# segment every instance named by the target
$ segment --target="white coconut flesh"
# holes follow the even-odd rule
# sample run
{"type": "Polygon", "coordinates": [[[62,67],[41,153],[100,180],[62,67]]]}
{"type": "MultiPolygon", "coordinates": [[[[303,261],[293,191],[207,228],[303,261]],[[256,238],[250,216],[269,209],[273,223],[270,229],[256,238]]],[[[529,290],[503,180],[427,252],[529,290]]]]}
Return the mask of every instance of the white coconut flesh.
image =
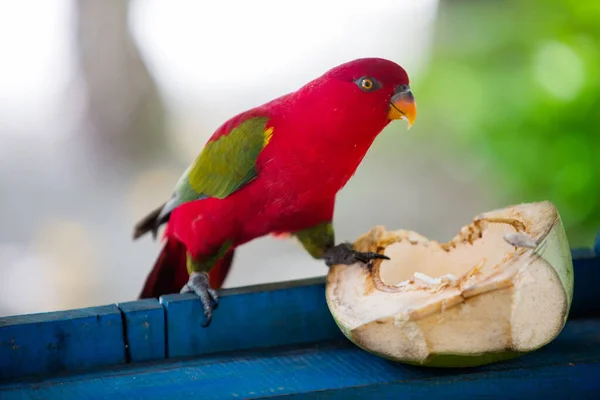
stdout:
{"type": "MultiPolygon", "coordinates": [[[[378,226],[354,242],[355,249],[361,251],[375,251],[385,254],[390,260],[377,261],[370,269],[361,264],[332,266],[328,274],[326,292],[328,305],[338,325],[347,337],[363,349],[393,360],[426,364],[438,355],[479,356],[505,352],[523,353],[537,349],[553,340],[563,328],[571,303],[573,288],[573,272],[569,245],[557,209],[549,201],[515,206],[488,212],[477,217],[450,242],[442,243],[430,240],[414,232],[402,230],[390,232],[378,226]]],[[[461,359],[454,357],[453,362],[461,359]]]]}

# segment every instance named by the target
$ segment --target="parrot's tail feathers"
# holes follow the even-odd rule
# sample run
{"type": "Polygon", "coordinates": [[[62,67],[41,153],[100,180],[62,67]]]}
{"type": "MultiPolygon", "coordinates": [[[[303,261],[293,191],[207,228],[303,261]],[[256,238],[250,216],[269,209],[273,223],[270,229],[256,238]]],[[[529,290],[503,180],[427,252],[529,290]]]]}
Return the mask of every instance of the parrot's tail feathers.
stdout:
{"type": "MultiPolygon", "coordinates": [[[[160,253],[154,266],[147,278],[139,298],[156,298],[168,294],[179,293],[183,286],[188,282],[189,276],[187,270],[185,246],[180,242],[172,239],[168,239],[160,253]]],[[[221,288],[227,276],[232,264],[234,253],[233,248],[225,254],[209,272],[209,282],[212,288],[217,289],[221,288]]]]}
{"type": "Polygon", "coordinates": [[[188,275],[186,265],[186,251],[185,247],[182,243],[172,239],[168,239],[163,247],[154,265],[152,270],[147,277],[139,298],[156,298],[162,295],[179,292],[188,279],[188,275]]]}
{"type": "Polygon", "coordinates": [[[136,224],[134,228],[133,239],[135,240],[149,232],[152,232],[154,240],[157,236],[158,227],[162,224],[168,221],[170,213],[159,219],[161,212],[166,204],[161,205],[161,206],[154,210],[136,224]]]}

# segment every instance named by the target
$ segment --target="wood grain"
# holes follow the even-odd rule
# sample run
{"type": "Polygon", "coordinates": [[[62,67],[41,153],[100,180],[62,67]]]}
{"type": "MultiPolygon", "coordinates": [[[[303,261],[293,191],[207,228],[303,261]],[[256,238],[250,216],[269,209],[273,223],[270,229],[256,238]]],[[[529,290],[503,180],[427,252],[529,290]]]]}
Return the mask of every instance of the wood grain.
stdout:
{"type": "Polygon", "coordinates": [[[214,313],[211,325],[207,328],[200,327],[204,320],[201,303],[194,294],[162,296],[161,301],[165,308],[167,317],[168,357],[182,357],[219,352],[316,342],[324,340],[339,339],[343,337],[327,308],[324,291],[324,282],[308,285],[282,285],[278,288],[263,287],[264,290],[250,290],[234,294],[223,291],[218,309],[214,313]]]}
{"type": "Polygon", "coordinates": [[[165,324],[165,313],[164,309],[157,299],[145,299],[143,300],[121,303],[117,305],[123,314],[125,331],[125,336],[127,347],[127,358],[128,362],[137,362],[164,359],[166,355],[165,324]]]}
{"type": "MultiPolygon", "coordinates": [[[[113,380],[129,364],[153,361],[149,369],[127,369],[128,374],[109,384],[125,385],[126,379],[137,380],[137,373],[154,374],[159,386],[162,372],[174,365],[190,366],[195,364],[174,364],[166,358],[201,357],[203,379],[213,380],[220,368],[226,368],[228,360],[239,360],[242,352],[250,352],[243,363],[252,363],[279,346],[299,346],[299,352],[315,351],[311,358],[302,361],[303,369],[319,369],[324,357],[329,357],[320,349],[311,346],[337,340],[345,344],[333,353],[349,351],[362,361],[340,359],[340,363],[351,362],[350,366],[330,365],[345,370],[345,375],[336,377],[344,388],[366,371],[354,368],[365,360],[375,364],[370,355],[349,345],[333,321],[325,302],[323,277],[311,279],[221,290],[221,303],[209,328],[201,328],[203,317],[198,299],[191,294],[163,296],[159,301],[152,299],[67,311],[6,317],[0,319],[0,381],[7,384],[15,379],[42,374],[47,378],[58,373],[69,373],[71,380],[87,379],[81,371],[110,366],[108,374],[113,380]],[[221,352],[230,352],[226,356],[214,358],[210,355],[221,352]]],[[[556,349],[552,355],[564,367],[570,363],[586,362],[595,371],[599,346],[597,342],[589,343],[589,337],[594,335],[600,341],[600,291],[596,289],[600,278],[600,257],[591,249],[574,249],[575,281],[574,297],[567,326],[559,338],[563,343],[562,347],[554,342],[548,347],[556,349]],[[572,342],[570,346],[578,351],[566,353],[565,337],[572,342]],[[584,326],[588,336],[575,334],[584,326]],[[585,360],[576,358],[586,354],[594,356],[585,360]],[[586,353],[588,344],[592,350],[586,353]]],[[[278,373],[295,374],[292,360],[286,355],[279,359],[278,373]]],[[[175,376],[183,371],[167,373],[169,379],[188,379],[175,376]]],[[[535,354],[522,360],[540,360],[535,354]]],[[[505,365],[520,366],[518,359],[505,365]]],[[[537,363],[534,368],[551,365],[537,363]]],[[[547,376],[555,376],[552,369],[547,376]]],[[[255,379],[269,379],[253,375],[255,379]]],[[[564,371],[569,376],[571,368],[564,371]]]]}
{"type": "Polygon", "coordinates": [[[282,397],[289,396],[303,398],[409,398],[474,398],[538,398],[575,399],[600,398],[600,319],[580,319],[569,322],[557,339],[541,350],[511,361],[470,369],[429,369],[396,364],[367,353],[344,341],[316,346],[301,346],[290,349],[255,350],[222,354],[181,361],[167,360],[157,363],[142,365],[131,364],[104,371],[47,379],[0,385],[0,396],[3,400],[24,399],[133,399],[154,400],[194,398],[214,399],[282,397]]]}
{"type": "Polygon", "coordinates": [[[115,305],[104,306],[65,311],[0,318],[0,379],[11,378],[28,375],[55,373],[70,370],[86,369],[101,366],[125,363],[125,349],[121,313],[115,305]]]}

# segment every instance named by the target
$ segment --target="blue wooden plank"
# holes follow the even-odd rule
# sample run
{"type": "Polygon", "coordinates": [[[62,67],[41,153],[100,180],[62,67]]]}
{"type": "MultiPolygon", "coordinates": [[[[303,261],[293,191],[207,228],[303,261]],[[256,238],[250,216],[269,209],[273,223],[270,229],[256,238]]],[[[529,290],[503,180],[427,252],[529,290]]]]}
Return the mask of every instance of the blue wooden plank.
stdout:
{"type": "Polygon", "coordinates": [[[571,250],[571,255],[574,262],[574,268],[576,263],[579,259],[589,258],[593,258],[597,256],[596,255],[593,248],[575,248],[571,250]]]}
{"type": "Polygon", "coordinates": [[[286,399],[371,399],[392,398],[411,399],[456,398],[527,399],[588,399],[597,400],[600,396],[600,383],[597,378],[600,374],[600,363],[589,363],[589,364],[550,366],[527,370],[492,371],[479,374],[436,379],[434,384],[429,380],[405,382],[399,381],[387,383],[328,390],[285,396],[286,399]]]}
{"type": "Polygon", "coordinates": [[[201,304],[196,296],[191,294],[162,296],[161,301],[166,310],[167,336],[167,351],[168,357],[190,356],[215,352],[314,342],[339,338],[343,335],[334,322],[326,305],[323,278],[312,280],[291,282],[253,287],[251,291],[244,289],[222,290],[220,303],[208,328],[200,327],[204,320],[201,304]]]}
{"type": "MultiPolygon", "coordinates": [[[[201,328],[202,316],[199,302],[193,295],[178,295],[164,296],[162,300],[169,313],[170,323],[166,324],[162,306],[153,299],[120,304],[125,323],[112,326],[113,330],[106,335],[92,327],[102,323],[96,321],[91,328],[88,320],[97,314],[111,324],[110,319],[117,316],[114,306],[50,313],[0,318],[0,378],[13,377],[36,373],[52,373],[75,368],[87,368],[121,362],[123,358],[123,328],[132,362],[165,358],[166,341],[171,350],[171,357],[188,356],[230,350],[236,350],[328,340],[342,337],[330,316],[324,298],[324,278],[225,290],[222,292],[222,301],[211,327],[207,329],[201,328]],[[93,333],[88,342],[111,350],[94,352],[88,348],[74,355],[72,349],[80,349],[83,345],[76,343],[89,334],[90,329],[93,333]],[[160,326],[165,326],[170,334],[165,341],[165,330],[160,326]],[[56,337],[45,337],[49,332],[55,332],[56,337]],[[38,336],[42,338],[40,343],[36,341],[38,336]]],[[[600,278],[600,258],[589,251],[579,257],[574,250],[575,278],[575,292],[570,318],[579,318],[600,314],[600,294],[595,287],[600,278]]]]}
{"type": "Polygon", "coordinates": [[[600,281],[600,257],[592,258],[581,258],[574,260],[574,285],[573,300],[570,313],[569,318],[576,318],[594,316],[600,316],[600,292],[598,289],[598,284],[600,281]]]}
{"type": "Polygon", "coordinates": [[[157,299],[145,299],[143,300],[121,303],[117,305],[123,314],[128,361],[133,362],[148,361],[166,358],[166,350],[164,309],[157,299]]]}
{"type": "Polygon", "coordinates": [[[553,395],[547,398],[587,398],[600,392],[600,319],[570,321],[556,340],[541,350],[511,361],[470,369],[428,369],[393,363],[367,353],[344,341],[333,344],[292,349],[271,349],[267,351],[229,353],[179,361],[169,360],[154,364],[122,366],[108,371],[91,372],[69,376],[0,385],[0,396],[3,400],[60,398],[67,399],[162,399],[207,398],[212,399],[278,397],[301,394],[308,398],[372,398],[428,398],[470,395],[489,396],[493,398],[538,398],[540,393],[553,395]]]}
{"type": "Polygon", "coordinates": [[[0,318],[0,379],[12,378],[26,375],[50,373],[69,370],[82,369],[121,363],[125,363],[125,349],[121,313],[115,305],[73,310],[6,317],[0,318]]]}

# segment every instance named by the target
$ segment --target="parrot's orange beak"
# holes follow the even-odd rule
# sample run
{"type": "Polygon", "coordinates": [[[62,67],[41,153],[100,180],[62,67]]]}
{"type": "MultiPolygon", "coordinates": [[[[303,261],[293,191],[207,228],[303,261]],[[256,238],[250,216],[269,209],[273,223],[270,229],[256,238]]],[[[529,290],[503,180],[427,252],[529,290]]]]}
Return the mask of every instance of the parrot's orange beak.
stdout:
{"type": "Polygon", "coordinates": [[[388,116],[389,120],[406,119],[408,122],[408,128],[411,127],[416,119],[417,112],[416,103],[413,94],[408,85],[400,85],[397,89],[390,101],[388,116]]]}

